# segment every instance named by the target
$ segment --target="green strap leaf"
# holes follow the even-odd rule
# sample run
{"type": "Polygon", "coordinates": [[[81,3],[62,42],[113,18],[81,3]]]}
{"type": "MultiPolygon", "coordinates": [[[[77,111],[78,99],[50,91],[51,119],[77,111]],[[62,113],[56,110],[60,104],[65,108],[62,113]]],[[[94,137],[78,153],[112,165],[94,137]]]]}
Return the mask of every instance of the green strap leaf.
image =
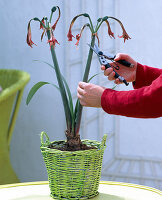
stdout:
{"type": "Polygon", "coordinates": [[[87,82],[89,83],[94,77],[102,73],[101,71],[100,73],[98,73],[89,78],[87,82]]]}
{"type": "Polygon", "coordinates": [[[26,102],[27,106],[30,102],[35,93],[37,92],[39,88],[43,86],[43,85],[50,84],[59,90],[60,90],[59,87],[52,83],[40,81],[41,82],[36,83],[31,89],[29,92],[29,93],[26,100],[26,102]]]}
{"type": "MultiPolygon", "coordinates": [[[[93,51],[90,47],[88,57],[85,70],[83,78],[83,82],[87,82],[88,81],[88,77],[90,69],[92,59],[93,53],[93,51]]],[[[80,126],[82,113],[83,106],[79,103],[78,102],[76,117],[76,122],[75,127],[76,125],[75,129],[76,133],[74,134],[78,135],[79,133],[80,126]]],[[[95,37],[93,34],[91,41],[91,46],[94,47],[95,41],[95,37]]]]}
{"type": "Polygon", "coordinates": [[[52,68],[55,69],[55,67],[51,64],[45,61],[39,60],[32,60],[38,62],[42,62],[48,65],[52,68]]]}
{"type": "Polygon", "coordinates": [[[68,96],[69,101],[68,101],[70,109],[71,114],[73,117],[73,104],[72,95],[70,89],[66,80],[63,76],[62,76],[65,86],[68,96]]]}
{"type": "MultiPolygon", "coordinates": [[[[68,101],[71,114],[71,115],[73,119],[73,104],[72,95],[70,89],[66,80],[63,75],[61,75],[64,83],[65,85],[65,86],[68,96],[69,101],[68,101]]],[[[39,60],[33,60],[35,61],[42,62],[50,66],[51,68],[55,69],[55,67],[51,64],[45,61],[39,60]]]]}
{"type": "MultiPolygon", "coordinates": [[[[52,58],[54,66],[55,66],[55,70],[58,83],[60,90],[61,95],[64,108],[66,119],[67,129],[70,130],[71,130],[72,118],[69,105],[67,96],[63,80],[62,81],[62,77],[59,66],[56,55],[54,47],[54,45],[52,45],[50,49],[51,51],[52,58]]],[[[51,35],[51,34],[50,30],[47,30],[47,36],[50,41],[51,35]]]]}

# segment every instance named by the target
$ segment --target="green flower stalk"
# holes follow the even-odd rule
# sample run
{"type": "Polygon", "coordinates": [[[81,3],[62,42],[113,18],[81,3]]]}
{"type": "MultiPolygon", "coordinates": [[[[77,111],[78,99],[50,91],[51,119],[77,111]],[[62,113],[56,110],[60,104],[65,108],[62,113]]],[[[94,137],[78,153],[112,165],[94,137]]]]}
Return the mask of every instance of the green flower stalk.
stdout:
{"type": "MultiPolygon", "coordinates": [[[[51,53],[55,71],[59,87],[59,88],[63,102],[66,119],[67,127],[69,129],[71,129],[71,123],[70,125],[71,117],[71,113],[68,104],[68,100],[65,88],[59,66],[56,55],[55,50],[56,43],[57,44],[59,44],[55,37],[54,36],[54,31],[56,27],[56,25],[60,17],[60,11],[59,7],[53,7],[51,11],[51,14],[49,22],[48,23],[48,19],[45,17],[41,20],[40,20],[37,18],[33,18],[33,19],[29,21],[28,26],[27,43],[31,48],[33,44],[34,44],[31,39],[31,31],[30,24],[32,20],[40,22],[40,29],[43,29],[43,33],[41,37],[41,41],[43,37],[43,34],[46,32],[48,38],[48,42],[50,46],[51,53]],[[57,11],[55,10],[58,9],[59,11],[59,16],[53,26],[51,27],[50,23],[52,18],[53,12],[57,11]],[[46,26],[44,21],[44,20],[46,20],[46,26]]],[[[27,100],[27,104],[29,104],[30,101],[33,96],[38,89],[35,85],[35,91],[33,86],[32,90],[29,93],[27,100]],[[34,94],[30,94],[33,93],[34,93],[34,94]]],[[[44,85],[43,83],[42,86],[44,85]]]]}
{"type": "MultiPolygon", "coordinates": [[[[116,20],[120,25],[123,31],[123,35],[119,37],[121,38],[124,37],[124,43],[126,39],[130,39],[130,38],[126,32],[124,27],[120,20],[117,19],[113,17],[107,16],[98,19],[97,22],[96,26],[93,25],[90,17],[87,13],[83,13],[85,14],[82,14],[75,16],[71,22],[67,36],[68,37],[68,41],[72,41],[73,36],[75,38],[72,34],[72,26],[73,26],[76,19],[82,16],[86,17],[89,19],[89,23],[85,24],[81,29],[80,33],[76,35],[76,37],[77,41],[75,45],[78,45],[82,35],[83,31],[85,27],[89,27],[90,30],[92,34],[91,41],[91,45],[93,48],[95,43],[95,39],[96,37],[98,41],[98,45],[99,47],[99,42],[98,31],[103,22],[107,22],[106,23],[108,27],[108,34],[110,37],[115,39],[114,34],[111,30],[110,23],[109,25],[108,18],[110,18],[116,20]]],[[[74,133],[75,135],[79,135],[80,126],[82,113],[83,108],[81,104],[77,100],[76,107],[77,108],[76,115],[75,124],[74,131],[75,129],[74,133]]],[[[90,69],[93,53],[93,51],[90,47],[88,57],[84,74],[83,78],[83,82],[88,82],[88,77],[90,69]]]]}
{"type": "MultiPolygon", "coordinates": [[[[44,17],[40,20],[41,19],[35,18],[31,19],[28,24],[27,43],[31,48],[36,44],[32,41],[31,28],[31,22],[36,21],[40,23],[40,30],[42,30],[41,41],[45,34],[48,38],[48,42],[50,48],[53,64],[54,65],[44,62],[54,69],[57,77],[58,86],[52,83],[46,82],[39,82],[32,87],[29,93],[26,102],[28,105],[32,98],[39,88],[46,84],[50,84],[59,90],[60,92],[64,108],[65,115],[66,121],[66,126],[67,128],[65,132],[67,139],[66,145],[66,149],[71,151],[84,149],[85,145],[82,144],[79,133],[82,113],[83,108],[78,99],[74,108],[71,92],[66,80],[61,73],[55,50],[55,46],[60,44],[54,36],[54,32],[61,15],[60,9],[57,5],[51,9],[50,18],[44,17]],[[58,15],[57,19],[52,26],[52,20],[53,14],[58,10],[58,15]]],[[[82,35],[85,28],[88,27],[91,32],[91,46],[94,47],[95,42],[95,38],[97,38],[99,44],[98,30],[103,22],[107,22],[106,23],[108,27],[108,32],[109,36],[114,38],[114,34],[111,30],[110,25],[107,18],[112,18],[119,22],[121,26],[123,31],[123,35],[121,37],[125,40],[130,38],[126,32],[122,23],[118,19],[111,17],[107,16],[103,18],[99,18],[96,25],[94,26],[90,17],[87,13],[83,13],[74,17],[71,22],[67,36],[69,41],[73,41],[71,39],[76,38],[77,41],[75,45],[78,46],[82,35]],[[72,36],[72,28],[75,21],[81,16],[87,18],[88,22],[81,28],[80,33],[75,36],[77,37],[72,36]]],[[[93,55],[93,51],[90,47],[89,51],[86,65],[83,78],[83,82],[88,82],[89,74],[93,55]]]]}
{"type": "MultiPolygon", "coordinates": [[[[70,25],[68,35],[67,33],[68,41],[72,41],[72,39],[74,36],[72,34],[72,30],[71,30],[74,23],[76,19],[82,16],[87,17],[89,19],[89,23],[85,24],[81,29],[80,34],[76,35],[76,37],[77,41],[75,45],[78,45],[84,29],[86,28],[84,27],[89,27],[90,30],[92,34],[91,41],[91,45],[93,48],[95,43],[95,39],[96,33],[95,35],[94,29],[90,16],[86,13],[78,15],[77,16],[73,18],[70,25]]],[[[79,136],[80,138],[79,134],[81,119],[83,107],[78,100],[75,107],[75,120],[73,126],[73,136],[78,138],[79,136]]],[[[90,47],[88,56],[85,70],[84,74],[83,79],[84,82],[88,82],[88,78],[90,70],[91,63],[93,54],[93,51],[90,47]]]]}

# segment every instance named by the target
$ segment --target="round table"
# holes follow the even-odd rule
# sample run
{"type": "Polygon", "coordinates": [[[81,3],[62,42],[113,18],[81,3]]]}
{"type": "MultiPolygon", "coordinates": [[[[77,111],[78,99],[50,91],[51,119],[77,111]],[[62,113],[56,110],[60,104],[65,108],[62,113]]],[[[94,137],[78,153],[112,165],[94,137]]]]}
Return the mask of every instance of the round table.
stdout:
{"type": "MultiPolygon", "coordinates": [[[[125,183],[117,182],[105,181],[101,181],[99,187],[99,195],[91,199],[94,200],[162,200],[162,191],[152,188],[140,185],[125,183]]],[[[6,200],[53,200],[50,196],[50,191],[47,180],[42,182],[37,182],[21,183],[5,185],[1,185],[0,188],[0,195],[1,199],[6,200]]]]}

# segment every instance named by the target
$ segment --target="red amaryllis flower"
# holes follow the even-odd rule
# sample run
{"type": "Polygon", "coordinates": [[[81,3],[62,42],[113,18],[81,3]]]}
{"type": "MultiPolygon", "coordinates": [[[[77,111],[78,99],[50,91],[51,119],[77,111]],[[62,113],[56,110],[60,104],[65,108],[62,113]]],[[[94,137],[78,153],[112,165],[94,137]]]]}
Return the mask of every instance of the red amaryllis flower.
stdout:
{"type": "Polygon", "coordinates": [[[59,11],[59,15],[56,21],[52,27],[52,28],[54,31],[59,20],[61,15],[60,9],[57,5],[57,7],[59,11]]]}
{"type": "Polygon", "coordinates": [[[78,46],[80,38],[82,37],[80,36],[82,35],[78,34],[76,36],[77,41],[75,45],[78,46]]]}
{"type": "Polygon", "coordinates": [[[73,36],[71,31],[71,27],[70,25],[69,31],[67,35],[68,39],[68,41],[72,41],[72,38],[75,36],[73,36]]]}
{"type": "Polygon", "coordinates": [[[42,23],[40,23],[40,29],[43,29],[43,32],[41,36],[41,41],[42,41],[45,31],[45,29],[43,25],[41,24],[43,23],[45,26],[44,17],[41,21],[42,23]]]}
{"type": "Polygon", "coordinates": [[[49,39],[47,43],[51,44],[50,45],[50,49],[53,44],[54,48],[57,42],[58,45],[59,43],[53,35],[52,35],[50,39],[50,41],[49,39]]]}
{"type": "Polygon", "coordinates": [[[45,26],[44,17],[41,21],[42,23],[40,23],[40,29],[44,29],[43,25],[41,24],[43,23],[45,26]]]}
{"type": "Polygon", "coordinates": [[[72,31],[71,30],[74,23],[77,18],[83,15],[84,14],[81,14],[76,16],[72,19],[67,36],[68,37],[68,41],[72,41],[72,38],[75,36],[72,35],[72,31]]]}
{"type": "Polygon", "coordinates": [[[108,33],[111,38],[113,37],[115,40],[114,34],[111,30],[111,28],[109,23],[106,19],[105,21],[108,27],[108,33]]]}
{"type": "Polygon", "coordinates": [[[121,21],[116,18],[112,17],[108,17],[115,20],[120,24],[120,25],[123,31],[123,34],[121,36],[117,36],[120,38],[124,38],[124,43],[125,41],[126,40],[131,39],[127,33],[121,21]]]}
{"type": "Polygon", "coordinates": [[[76,37],[77,41],[75,45],[78,46],[80,39],[82,35],[83,31],[85,28],[86,27],[88,26],[89,27],[91,26],[87,23],[88,24],[83,25],[82,29],[81,27],[80,33],[76,35],[76,37]]]}
{"type": "Polygon", "coordinates": [[[26,40],[28,45],[32,48],[33,43],[35,45],[36,45],[31,39],[31,32],[30,21],[28,24],[28,28],[27,39],[26,40]]]}
{"type": "Polygon", "coordinates": [[[124,42],[129,39],[131,39],[125,30],[123,26],[123,34],[121,36],[117,36],[120,38],[124,38],[124,42]]]}

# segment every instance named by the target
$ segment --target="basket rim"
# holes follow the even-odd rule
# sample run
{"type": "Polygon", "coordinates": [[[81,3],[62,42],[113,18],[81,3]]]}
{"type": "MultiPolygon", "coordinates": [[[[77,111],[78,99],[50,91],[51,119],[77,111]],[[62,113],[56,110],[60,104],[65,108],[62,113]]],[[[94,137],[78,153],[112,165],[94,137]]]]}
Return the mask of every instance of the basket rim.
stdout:
{"type": "Polygon", "coordinates": [[[104,151],[106,147],[106,145],[102,146],[102,142],[101,141],[86,139],[84,139],[80,141],[87,143],[85,142],[91,142],[93,143],[94,141],[94,145],[95,143],[97,148],[95,149],[82,150],[74,151],[64,151],[56,149],[52,149],[48,147],[51,144],[55,142],[66,142],[66,140],[59,140],[53,141],[49,143],[42,144],[40,147],[41,151],[44,152],[54,153],[63,154],[70,155],[74,155],[78,154],[77,155],[90,153],[94,153],[102,151],[104,151]]]}

